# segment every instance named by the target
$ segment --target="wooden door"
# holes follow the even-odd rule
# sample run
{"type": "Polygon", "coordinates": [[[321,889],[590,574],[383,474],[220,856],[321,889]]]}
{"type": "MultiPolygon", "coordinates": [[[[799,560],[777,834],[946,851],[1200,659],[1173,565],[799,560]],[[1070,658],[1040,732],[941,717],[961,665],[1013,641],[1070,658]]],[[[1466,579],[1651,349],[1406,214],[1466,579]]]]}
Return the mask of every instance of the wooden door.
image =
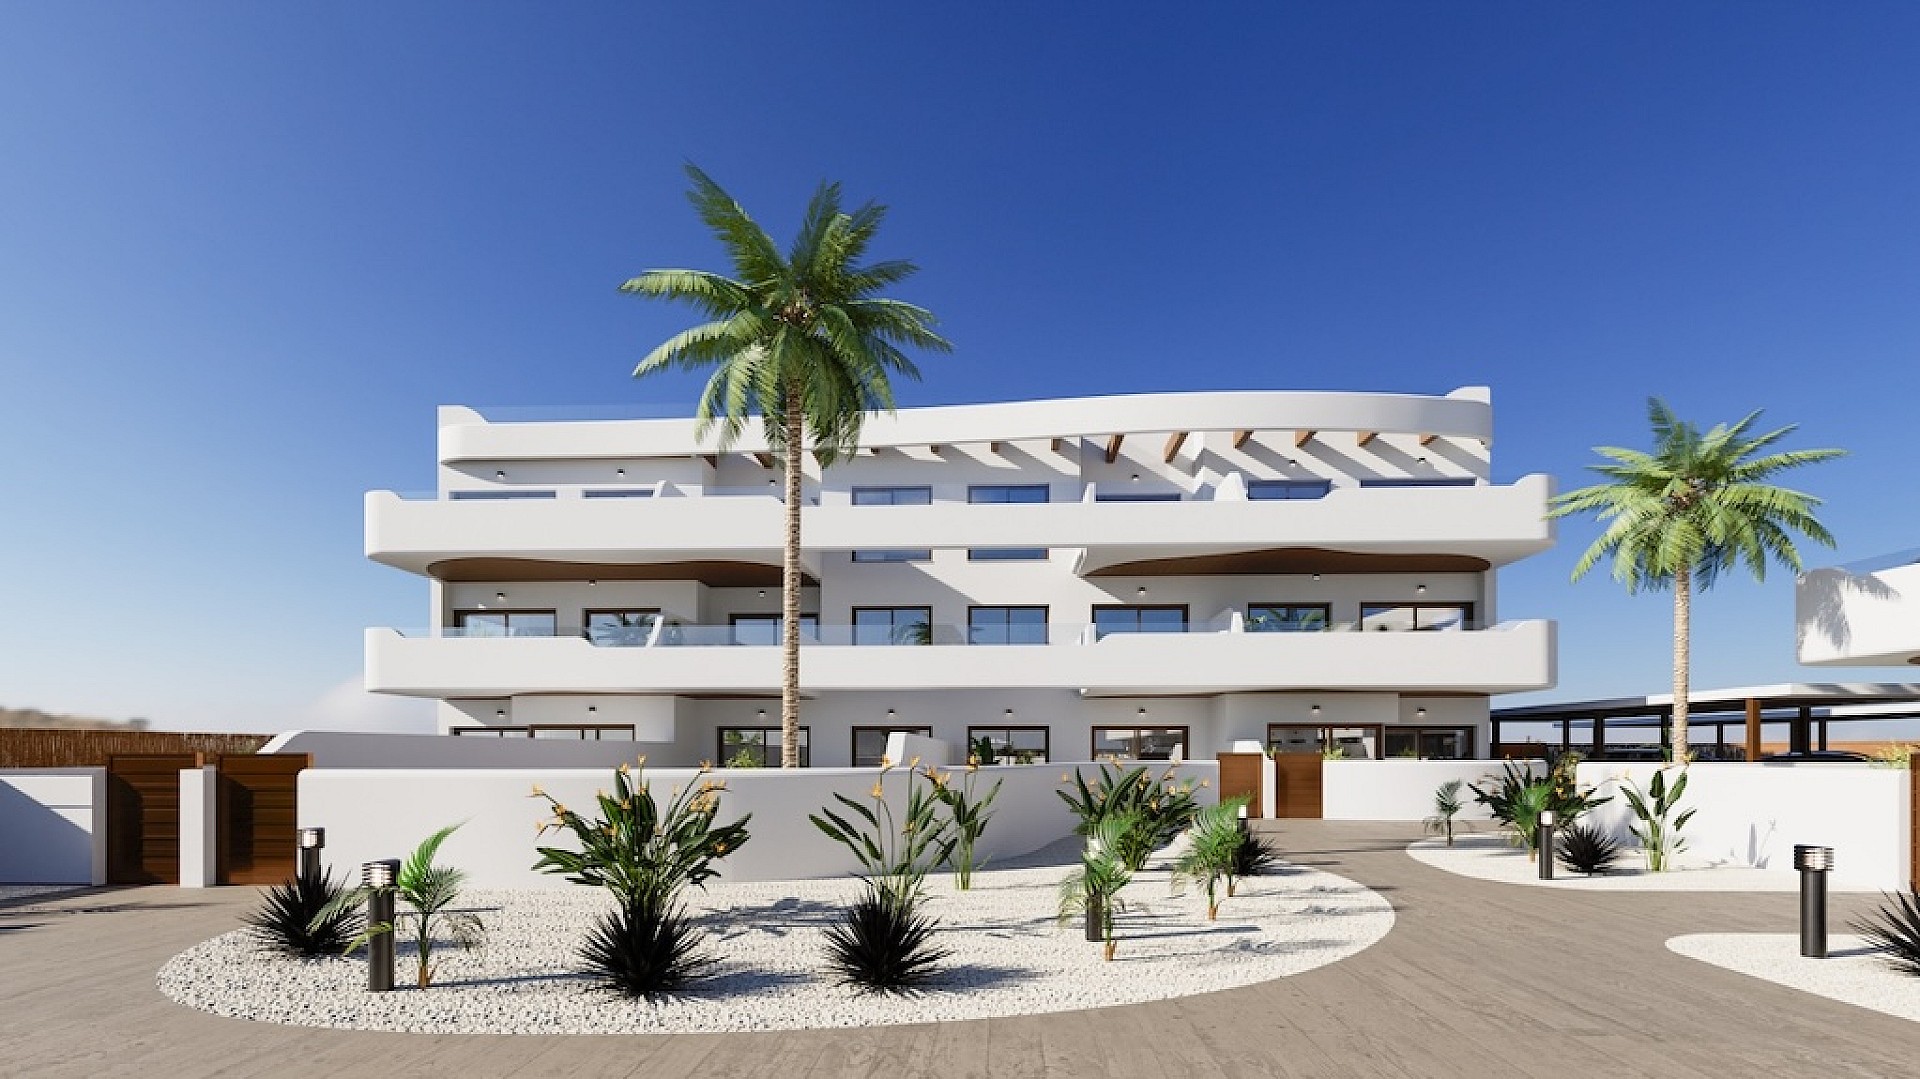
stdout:
{"type": "Polygon", "coordinates": [[[1248,818],[1262,817],[1262,801],[1261,778],[1263,756],[1258,753],[1220,753],[1217,757],[1219,765],[1219,798],[1223,802],[1236,797],[1245,797],[1248,801],[1248,818]]]}
{"type": "Polygon", "coordinates": [[[202,766],[201,754],[194,753],[109,756],[107,766],[107,806],[108,882],[115,884],[178,884],[180,845],[180,771],[202,766]]]}
{"type": "Polygon", "coordinates": [[[1318,753],[1308,754],[1276,754],[1274,758],[1276,775],[1276,818],[1319,819],[1323,816],[1322,758],[1318,753]]]}
{"type": "Polygon", "coordinates": [[[216,882],[220,884],[253,885],[275,884],[293,876],[296,870],[297,777],[311,763],[309,754],[249,755],[222,755],[218,758],[216,882]]]}

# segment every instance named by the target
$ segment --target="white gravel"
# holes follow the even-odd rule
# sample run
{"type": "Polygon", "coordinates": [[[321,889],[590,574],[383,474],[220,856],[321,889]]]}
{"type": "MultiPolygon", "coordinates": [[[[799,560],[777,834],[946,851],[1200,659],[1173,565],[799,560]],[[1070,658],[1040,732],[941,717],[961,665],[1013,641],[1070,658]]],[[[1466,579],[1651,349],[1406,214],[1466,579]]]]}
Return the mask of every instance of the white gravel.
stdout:
{"type": "MultiPolygon", "coordinates": [[[[1068,870],[1055,866],[977,873],[971,892],[955,892],[946,876],[931,878],[929,911],[941,920],[936,944],[953,952],[932,988],[907,997],[865,995],[837,984],[824,959],[823,929],[861,889],[854,880],[715,884],[690,900],[712,934],[710,949],[722,960],[710,977],[681,995],[649,1003],[612,995],[577,972],[574,953],[591,920],[609,902],[597,889],[475,892],[462,905],[482,911],[490,932],[485,950],[445,953],[432,989],[366,993],[364,961],[358,958],[290,959],[260,951],[242,931],[226,933],[172,958],[157,975],[160,991],[179,1003],[230,1017],[306,1026],[370,1030],[463,1033],[625,1033],[742,1031],[887,1025],[1056,1012],[1178,997],[1236,987],[1296,974],[1351,956],[1383,937],[1393,925],[1392,907],[1374,891],[1332,874],[1290,866],[1279,875],[1247,880],[1209,924],[1200,895],[1172,896],[1166,871],[1141,873],[1126,891],[1116,960],[1103,963],[1099,944],[1084,940],[1080,923],[1057,923],[1057,885],[1068,870]]],[[[402,942],[397,981],[412,983],[412,947],[402,942]]]]}
{"type": "Polygon", "coordinates": [[[1829,959],[1801,958],[1797,934],[1726,933],[1685,935],[1669,939],[1665,945],[1674,953],[1777,984],[1912,1021],[1920,1021],[1920,978],[1895,971],[1857,936],[1836,934],[1829,938],[1829,959]]]}
{"type": "MultiPolygon", "coordinates": [[[[1407,851],[1415,860],[1445,871],[1480,880],[1542,887],[1597,891],[1796,892],[1799,880],[1795,873],[1759,869],[1744,865],[1681,858],[1676,868],[1658,874],[1646,872],[1643,854],[1636,848],[1626,850],[1610,872],[1586,877],[1557,864],[1555,880],[1539,881],[1537,863],[1528,860],[1523,849],[1509,844],[1503,835],[1481,834],[1457,836],[1455,846],[1448,848],[1441,839],[1427,839],[1410,844],[1407,851]]],[[[1832,880],[1829,891],[1872,893],[1880,889],[1832,880]]]]}

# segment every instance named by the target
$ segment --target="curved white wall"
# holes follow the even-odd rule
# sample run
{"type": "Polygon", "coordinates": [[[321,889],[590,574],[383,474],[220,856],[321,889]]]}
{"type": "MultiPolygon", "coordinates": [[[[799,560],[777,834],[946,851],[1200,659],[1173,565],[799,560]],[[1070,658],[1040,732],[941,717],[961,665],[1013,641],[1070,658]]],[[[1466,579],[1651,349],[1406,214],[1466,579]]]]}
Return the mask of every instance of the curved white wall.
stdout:
{"type": "Polygon", "coordinates": [[[1870,666],[1920,663],[1920,562],[1868,573],[1852,573],[1840,568],[1820,569],[1803,574],[1796,587],[1796,618],[1799,663],[1815,666],[1870,666]]]}

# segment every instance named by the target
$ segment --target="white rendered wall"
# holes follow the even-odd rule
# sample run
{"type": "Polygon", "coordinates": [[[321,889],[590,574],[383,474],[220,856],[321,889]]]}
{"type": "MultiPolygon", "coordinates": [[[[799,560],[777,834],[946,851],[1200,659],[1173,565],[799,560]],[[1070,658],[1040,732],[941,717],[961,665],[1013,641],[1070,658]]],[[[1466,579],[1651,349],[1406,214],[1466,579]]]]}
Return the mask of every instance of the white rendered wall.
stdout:
{"type": "MultiPolygon", "coordinates": [[[[306,770],[299,778],[300,826],[327,828],[327,862],[350,873],[367,860],[402,857],[433,830],[464,821],[442,849],[441,861],[468,871],[472,888],[572,887],[561,878],[532,872],[536,845],[566,845],[554,832],[536,838],[536,826],[549,811],[545,800],[528,796],[535,782],[576,811],[591,812],[595,792],[611,785],[609,771],[499,770],[306,770]]],[[[719,770],[711,775],[728,783],[718,818],[726,822],[751,812],[750,841],[722,863],[725,878],[744,881],[832,877],[856,870],[852,857],[814,828],[807,815],[832,802],[836,790],[858,800],[867,798],[878,769],[819,769],[797,770],[719,770]]],[[[1033,765],[978,769],[975,788],[983,794],[997,777],[1005,780],[982,846],[990,860],[1025,854],[1071,834],[1074,819],[1056,793],[1062,773],[1073,766],[1033,765]]],[[[1196,794],[1205,804],[1214,801],[1218,766],[1204,761],[1179,767],[1174,776],[1208,781],[1196,794]]],[[[684,770],[648,770],[648,780],[660,789],[692,780],[694,773],[684,770]]],[[[897,806],[904,803],[907,775],[897,768],[887,777],[887,790],[897,806]]]]}
{"type": "MultiPolygon", "coordinates": [[[[1726,860],[1791,876],[1793,845],[1810,844],[1835,848],[1834,881],[1890,890],[1905,889],[1908,879],[1911,772],[1865,764],[1696,763],[1689,766],[1688,786],[1676,813],[1695,806],[1699,811],[1683,832],[1689,846],[1683,858],[1726,860]]],[[[1644,791],[1657,765],[1596,762],[1578,766],[1578,783],[1617,795],[1614,779],[1624,775],[1644,791]]],[[[1592,819],[1625,838],[1633,816],[1623,797],[1594,810],[1592,819]]]]}
{"type": "MultiPolygon", "coordinates": [[[[1503,762],[1486,760],[1464,761],[1390,759],[1386,760],[1323,760],[1323,819],[1363,821],[1422,821],[1433,813],[1434,791],[1444,782],[1457,779],[1463,782],[1461,796],[1465,805],[1456,820],[1491,820],[1485,807],[1473,801],[1473,792],[1463,785],[1476,783],[1486,789],[1489,782],[1498,784],[1503,762]]],[[[1538,764],[1513,762],[1520,767],[1541,770],[1538,764]]]]}
{"type": "Polygon", "coordinates": [[[198,888],[214,886],[217,882],[218,836],[217,794],[218,770],[213,765],[200,768],[182,769],[179,774],[179,883],[181,887],[198,888]]]}
{"type": "Polygon", "coordinates": [[[1799,663],[1818,666],[1901,665],[1920,661],[1920,561],[1875,572],[1854,574],[1838,568],[1814,570],[1803,575],[1796,586],[1796,615],[1799,663]]]}
{"type": "Polygon", "coordinates": [[[261,753],[308,753],[315,769],[562,768],[616,767],[650,748],[631,741],[594,741],[331,731],[293,731],[276,736],[261,753]]]}
{"type": "Polygon", "coordinates": [[[100,885],[106,884],[106,782],[103,768],[0,769],[0,883],[100,885]]]}

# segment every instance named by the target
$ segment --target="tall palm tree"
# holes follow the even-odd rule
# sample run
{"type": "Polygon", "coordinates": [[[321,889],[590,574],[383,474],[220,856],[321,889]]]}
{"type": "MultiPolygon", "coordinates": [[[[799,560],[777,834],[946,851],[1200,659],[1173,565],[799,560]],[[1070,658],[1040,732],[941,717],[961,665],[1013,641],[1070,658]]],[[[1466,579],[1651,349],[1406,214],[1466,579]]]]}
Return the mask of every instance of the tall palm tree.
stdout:
{"type": "Polygon", "coordinates": [[[768,445],[783,461],[785,517],[782,616],[782,766],[798,768],[802,454],[810,448],[823,468],[855,450],[866,414],[894,409],[890,374],[919,377],[903,346],[949,352],[951,344],[934,331],[935,317],[924,308],[877,295],[918,271],[908,260],[861,262],[885,215],[885,208],[871,201],[850,212],[842,211],[840,185],[823,182],[810,202],[798,235],[785,255],[736,201],[696,166],[688,165],[689,199],[734,263],[734,276],[688,269],[649,270],[620,286],[623,292],[691,304],[709,319],[661,343],[635,367],[636,378],[671,368],[711,371],[695,412],[701,437],[718,424],[721,449],[730,446],[754,417],[759,417],[768,445]]]}
{"type": "Polygon", "coordinates": [[[1605,556],[1613,557],[1612,577],[1633,592],[1671,588],[1674,592],[1672,761],[1687,761],[1691,596],[1695,585],[1707,591],[1723,573],[1743,564],[1761,581],[1771,560],[1797,572],[1802,564],[1790,532],[1798,532],[1831,548],[1834,539],[1813,515],[1819,498],[1763,482],[1787,470],[1844,455],[1843,449],[1818,449],[1760,453],[1795,430],[1794,424],[1752,437],[1747,434],[1761,413],[1758,409],[1731,426],[1719,424],[1705,432],[1677,418],[1663,401],[1653,397],[1647,404],[1654,442],[1652,453],[1609,446],[1594,447],[1609,463],[1589,467],[1609,481],[1558,495],[1550,504],[1550,519],[1591,511],[1608,527],[1579,558],[1571,577],[1577,581],[1605,556]]]}

